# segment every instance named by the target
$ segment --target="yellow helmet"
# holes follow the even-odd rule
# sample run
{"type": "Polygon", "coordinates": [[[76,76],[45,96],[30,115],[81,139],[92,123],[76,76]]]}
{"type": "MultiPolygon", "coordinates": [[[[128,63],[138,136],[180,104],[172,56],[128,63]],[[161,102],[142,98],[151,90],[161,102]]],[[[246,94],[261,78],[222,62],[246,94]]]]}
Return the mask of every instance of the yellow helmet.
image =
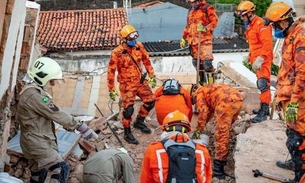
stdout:
{"type": "Polygon", "coordinates": [[[251,12],[255,10],[255,5],[250,1],[242,1],[238,6],[236,12],[238,16],[240,16],[244,15],[249,12],[251,12]]]}
{"type": "Polygon", "coordinates": [[[46,85],[48,81],[52,80],[56,80],[63,79],[63,76],[61,68],[58,63],[54,60],[50,58],[46,57],[41,57],[36,60],[27,72],[27,73],[31,79],[33,79],[35,83],[36,83],[40,86],[42,86],[46,85]]]}
{"type": "Polygon", "coordinates": [[[136,31],[136,30],[133,26],[129,25],[126,25],[121,29],[120,34],[122,38],[125,38],[136,39],[139,35],[138,36],[138,31],[136,31]]]}
{"type": "Polygon", "coordinates": [[[265,16],[268,19],[272,22],[275,22],[287,19],[287,18],[291,17],[293,10],[290,6],[282,2],[275,2],[277,3],[273,3],[267,10],[265,16]]]}
{"type": "Polygon", "coordinates": [[[191,131],[190,121],[189,120],[187,116],[181,112],[177,110],[175,110],[175,111],[168,114],[167,115],[163,120],[162,129],[165,131],[176,131],[187,132],[191,131]]]}

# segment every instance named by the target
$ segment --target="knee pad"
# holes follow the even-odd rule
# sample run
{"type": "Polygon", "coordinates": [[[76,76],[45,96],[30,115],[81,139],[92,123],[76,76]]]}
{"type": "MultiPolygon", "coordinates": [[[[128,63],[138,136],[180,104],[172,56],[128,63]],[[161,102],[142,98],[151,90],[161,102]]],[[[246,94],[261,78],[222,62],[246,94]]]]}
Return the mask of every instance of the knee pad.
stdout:
{"type": "Polygon", "coordinates": [[[124,109],[123,113],[123,117],[126,119],[131,119],[132,115],[133,115],[134,109],[133,105],[129,105],[128,107],[124,109]]]}
{"type": "Polygon", "coordinates": [[[47,176],[48,172],[49,171],[45,168],[41,169],[40,171],[36,172],[31,171],[31,174],[30,183],[44,183],[45,180],[47,176]],[[36,178],[36,180],[32,177],[36,177],[38,178],[38,182],[36,178]]]}
{"type": "Polygon", "coordinates": [[[150,102],[145,102],[143,105],[143,106],[148,112],[152,109],[154,108],[155,102],[156,101],[152,101],[150,102]]]}
{"type": "Polygon", "coordinates": [[[57,180],[61,183],[65,183],[67,180],[68,179],[70,170],[70,166],[67,162],[63,161],[64,162],[60,162],[50,167],[49,169],[51,172],[51,179],[55,179],[57,180]],[[54,170],[58,169],[61,171],[56,171],[54,170]]]}
{"type": "Polygon", "coordinates": [[[214,70],[213,63],[212,65],[212,60],[204,60],[203,63],[203,67],[206,72],[213,72],[214,70]]]}
{"type": "Polygon", "coordinates": [[[268,82],[266,78],[259,78],[257,81],[257,86],[258,88],[261,92],[262,93],[268,90],[269,90],[270,86],[269,88],[267,81],[268,82]]]}
{"type": "Polygon", "coordinates": [[[298,151],[298,147],[302,144],[303,140],[302,136],[297,132],[293,130],[289,129],[287,129],[286,132],[287,137],[288,137],[286,141],[286,146],[289,151],[289,153],[293,156],[294,153],[298,151]]]}

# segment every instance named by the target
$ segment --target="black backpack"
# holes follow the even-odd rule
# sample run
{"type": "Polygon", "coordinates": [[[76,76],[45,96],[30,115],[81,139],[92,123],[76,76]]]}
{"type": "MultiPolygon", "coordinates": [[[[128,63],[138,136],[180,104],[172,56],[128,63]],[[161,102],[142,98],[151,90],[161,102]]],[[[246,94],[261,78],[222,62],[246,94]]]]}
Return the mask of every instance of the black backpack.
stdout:
{"type": "Polygon", "coordinates": [[[164,81],[163,86],[163,94],[166,95],[173,95],[180,94],[180,89],[181,85],[180,84],[177,80],[173,79],[166,79],[168,80],[164,81]]]}
{"type": "Polygon", "coordinates": [[[198,183],[195,170],[196,165],[195,146],[194,142],[190,141],[180,143],[175,141],[171,139],[167,139],[164,141],[162,141],[164,147],[168,155],[169,159],[169,169],[166,183],[198,183]]]}

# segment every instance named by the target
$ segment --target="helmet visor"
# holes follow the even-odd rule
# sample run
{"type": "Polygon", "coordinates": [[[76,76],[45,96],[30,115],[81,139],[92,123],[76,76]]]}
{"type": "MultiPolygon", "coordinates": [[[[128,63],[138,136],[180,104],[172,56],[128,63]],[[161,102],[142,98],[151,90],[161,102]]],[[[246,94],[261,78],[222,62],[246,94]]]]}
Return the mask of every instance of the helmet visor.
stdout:
{"type": "Polygon", "coordinates": [[[125,38],[130,41],[130,40],[134,40],[138,38],[139,36],[138,31],[136,31],[131,33],[125,38]]]}
{"type": "Polygon", "coordinates": [[[235,12],[235,16],[240,17],[241,17],[247,13],[247,11],[236,10],[235,12]]]}

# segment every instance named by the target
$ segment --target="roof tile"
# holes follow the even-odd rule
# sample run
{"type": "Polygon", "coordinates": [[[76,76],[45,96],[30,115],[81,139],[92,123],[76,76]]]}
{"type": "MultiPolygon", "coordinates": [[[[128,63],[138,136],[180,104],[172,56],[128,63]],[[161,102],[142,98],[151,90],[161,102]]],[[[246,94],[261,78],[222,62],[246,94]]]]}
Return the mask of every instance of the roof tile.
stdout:
{"type": "Polygon", "coordinates": [[[127,16],[123,8],[116,9],[106,9],[84,10],[47,11],[40,11],[40,18],[38,30],[38,42],[49,50],[47,51],[57,51],[62,50],[71,51],[99,49],[102,50],[111,49],[119,45],[120,41],[119,31],[123,26],[127,24],[127,16]]]}

